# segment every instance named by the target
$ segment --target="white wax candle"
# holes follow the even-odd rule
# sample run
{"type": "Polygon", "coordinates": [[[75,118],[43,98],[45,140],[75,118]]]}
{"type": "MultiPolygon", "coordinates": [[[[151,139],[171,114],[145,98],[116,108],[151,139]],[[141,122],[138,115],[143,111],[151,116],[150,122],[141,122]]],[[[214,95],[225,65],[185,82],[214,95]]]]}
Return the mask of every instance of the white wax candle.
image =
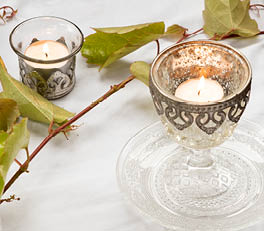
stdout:
{"type": "Polygon", "coordinates": [[[186,81],[179,85],[175,92],[175,96],[182,99],[187,101],[202,102],[207,102],[220,100],[224,95],[223,89],[219,83],[217,81],[210,79],[204,78],[203,76],[200,78],[194,79],[190,79],[186,81]]]}
{"type": "MultiPolygon", "coordinates": [[[[53,60],[65,57],[65,56],[69,55],[69,51],[67,47],[63,44],[62,43],[50,40],[41,40],[31,44],[25,51],[25,55],[29,57],[41,60],[53,60]]],[[[63,66],[67,63],[67,61],[59,62],[60,63],[44,64],[36,63],[28,61],[26,61],[29,65],[35,68],[49,69],[54,68],[59,68],[63,66]]]]}

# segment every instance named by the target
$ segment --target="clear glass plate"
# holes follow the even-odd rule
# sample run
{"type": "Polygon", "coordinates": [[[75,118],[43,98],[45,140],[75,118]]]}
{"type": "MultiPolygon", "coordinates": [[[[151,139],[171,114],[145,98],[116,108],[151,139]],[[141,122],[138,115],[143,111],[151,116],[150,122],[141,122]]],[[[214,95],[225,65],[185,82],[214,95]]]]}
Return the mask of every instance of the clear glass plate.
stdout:
{"type": "Polygon", "coordinates": [[[212,154],[216,161],[217,165],[212,167],[203,174],[204,169],[192,169],[186,164],[188,151],[174,142],[167,134],[161,122],[157,122],[144,129],[130,139],[121,152],[117,166],[117,175],[120,188],[130,202],[142,214],[168,229],[177,230],[206,230],[239,230],[255,224],[260,221],[264,220],[264,147],[264,129],[258,125],[246,120],[241,120],[231,137],[221,145],[212,149],[212,154]]]}

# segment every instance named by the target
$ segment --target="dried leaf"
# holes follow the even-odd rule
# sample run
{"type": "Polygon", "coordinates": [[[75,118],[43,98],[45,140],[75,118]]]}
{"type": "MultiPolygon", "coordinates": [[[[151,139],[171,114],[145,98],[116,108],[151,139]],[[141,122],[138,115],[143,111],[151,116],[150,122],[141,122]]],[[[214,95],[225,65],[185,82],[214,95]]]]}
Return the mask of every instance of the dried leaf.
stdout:
{"type": "Polygon", "coordinates": [[[242,37],[248,37],[253,36],[259,33],[258,25],[255,20],[251,19],[249,15],[249,7],[250,1],[246,0],[240,1],[242,0],[205,0],[205,10],[203,11],[204,25],[203,29],[208,35],[216,39],[220,39],[231,34],[238,35],[242,37]]]}
{"type": "Polygon", "coordinates": [[[87,58],[87,63],[100,65],[100,69],[105,67],[119,59],[124,56],[134,51],[148,43],[156,40],[165,36],[169,34],[179,34],[184,33],[182,27],[174,25],[165,32],[165,26],[164,22],[158,22],[154,23],[149,23],[123,27],[99,28],[93,28],[97,33],[90,35],[86,37],[82,49],[82,55],[87,58]]]}
{"type": "Polygon", "coordinates": [[[141,61],[135,61],[130,67],[130,71],[137,79],[141,81],[148,86],[149,85],[149,81],[150,65],[148,63],[141,61]]]}
{"type": "Polygon", "coordinates": [[[0,57],[0,80],[4,91],[1,95],[1,97],[13,99],[17,102],[21,115],[29,118],[36,121],[45,123],[50,124],[51,121],[54,120],[54,123],[60,124],[66,121],[68,118],[73,116],[74,114],[63,109],[53,104],[33,90],[23,84],[10,76],[7,72],[3,62],[0,57]]]}
{"type": "Polygon", "coordinates": [[[14,100],[8,99],[1,99],[0,97],[0,130],[9,131],[19,116],[20,115],[17,104],[14,100]]]}

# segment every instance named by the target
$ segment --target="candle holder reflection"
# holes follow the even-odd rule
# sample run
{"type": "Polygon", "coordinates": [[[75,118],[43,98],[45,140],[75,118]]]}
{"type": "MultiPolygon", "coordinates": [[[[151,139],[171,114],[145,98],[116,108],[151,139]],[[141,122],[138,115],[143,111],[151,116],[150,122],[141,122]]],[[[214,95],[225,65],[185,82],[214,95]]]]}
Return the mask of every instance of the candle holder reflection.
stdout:
{"type": "Polygon", "coordinates": [[[21,23],[14,28],[10,35],[10,44],[12,48],[18,56],[20,73],[21,78],[23,83],[39,93],[48,99],[54,99],[59,98],[69,93],[74,87],[76,80],[75,75],[76,55],[81,49],[83,42],[83,34],[77,26],[69,21],[61,18],[44,16],[46,17],[38,17],[29,19],[21,23]]]}

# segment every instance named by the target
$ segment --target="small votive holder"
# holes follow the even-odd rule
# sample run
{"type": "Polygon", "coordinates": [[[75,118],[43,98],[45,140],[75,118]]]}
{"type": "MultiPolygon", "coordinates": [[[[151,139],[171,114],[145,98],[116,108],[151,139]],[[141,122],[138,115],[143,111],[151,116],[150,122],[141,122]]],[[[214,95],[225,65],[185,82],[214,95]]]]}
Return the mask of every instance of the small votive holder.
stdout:
{"type": "MultiPolygon", "coordinates": [[[[251,86],[251,67],[245,56],[235,49],[225,44],[213,41],[205,40],[199,40],[197,41],[190,41],[176,44],[166,49],[158,55],[152,64],[150,76],[150,90],[156,110],[165,126],[168,132],[175,140],[179,144],[189,148],[200,149],[205,149],[217,146],[224,142],[233,132],[249,101],[251,86]],[[220,99],[215,101],[199,102],[182,99],[174,95],[175,91],[183,82],[199,78],[201,71],[205,72],[207,78],[215,81],[223,88],[224,96],[220,99]]],[[[190,89],[190,91],[195,91],[195,89],[190,89]]]]}
{"type": "Polygon", "coordinates": [[[18,56],[20,75],[23,83],[43,96],[48,99],[56,99],[64,96],[72,90],[76,81],[75,75],[76,55],[80,50],[82,46],[84,38],[80,29],[74,24],[66,19],[50,16],[42,16],[29,19],[21,23],[14,28],[10,35],[9,41],[12,48],[18,56]]]}

